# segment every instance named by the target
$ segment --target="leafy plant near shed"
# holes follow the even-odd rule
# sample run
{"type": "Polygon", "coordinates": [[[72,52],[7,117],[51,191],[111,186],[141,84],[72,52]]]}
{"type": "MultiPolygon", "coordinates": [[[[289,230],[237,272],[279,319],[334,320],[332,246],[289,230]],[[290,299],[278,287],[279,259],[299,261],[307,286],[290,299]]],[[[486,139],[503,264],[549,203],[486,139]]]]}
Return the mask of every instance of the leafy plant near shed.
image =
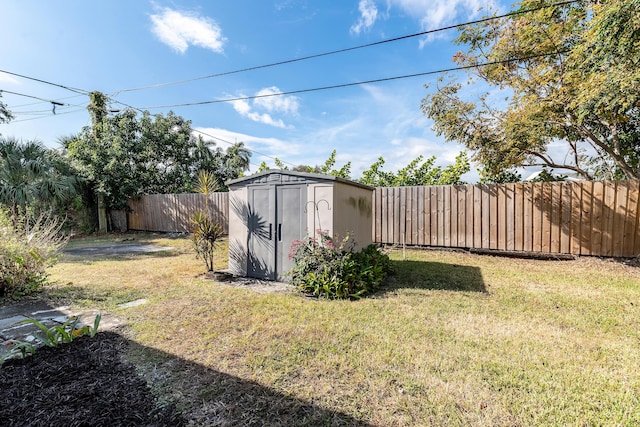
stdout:
{"type": "Polygon", "coordinates": [[[388,256],[380,251],[375,245],[371,245],[359,252],[353,252],[354,244],[348,235],[337,247],[331,237],[324,233],[320,233],[320,239],[309,237],[301,241],[294,241],[289,257],[294,260],[294,266],[288,273],[292,283],[304,292],[315,296],[335,299],[360,298],[377,290],[383,280],[391,271],[391,264],[388,256]]]}

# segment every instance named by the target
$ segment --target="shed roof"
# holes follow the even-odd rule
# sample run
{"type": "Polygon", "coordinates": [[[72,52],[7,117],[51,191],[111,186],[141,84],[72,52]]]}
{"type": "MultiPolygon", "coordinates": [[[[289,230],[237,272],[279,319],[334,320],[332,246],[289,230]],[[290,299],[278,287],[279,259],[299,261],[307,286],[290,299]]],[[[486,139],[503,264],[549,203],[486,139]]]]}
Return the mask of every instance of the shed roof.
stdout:
{"type": "Polygon", "coordinates": [[[298,182],[308,181],[319,182],[338,182],[370,190],[374,190],[375,188],[361,183],[338,177],[330,175],[274,169],[267,171],[231,180],[226,183],[230,187],[239,186],[252,184],[265,183],[273,181],[280,181],[279,177],[286,177],[293,178],[298,182]],[[268,179],[272,175],[280,175],[277,180],[268,179]]]}

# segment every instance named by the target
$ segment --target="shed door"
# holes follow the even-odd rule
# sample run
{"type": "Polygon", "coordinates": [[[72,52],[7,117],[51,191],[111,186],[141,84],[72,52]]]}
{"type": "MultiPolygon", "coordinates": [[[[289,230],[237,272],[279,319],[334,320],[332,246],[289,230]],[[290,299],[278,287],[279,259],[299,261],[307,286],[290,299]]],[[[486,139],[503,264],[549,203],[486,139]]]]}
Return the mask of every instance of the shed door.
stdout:
{"type": "Polygon", "coordinates": [[[292,241],[304,239],[307,233],[306,214],[304,211],[307,190],[306,185],[302,186],[285,185],[277,187],[277,216],[276,269],[278,279],[283,279],[283,275],[293,266],[293,262],[289,258],[292,241]]]}
{"type": "Polygon", "coordinates": [[[272,186],[262,186],[249,189],[248,224],[248,238],[247,276],[274,281],[276,277],[275,262],[275,188],[272,186]]]}

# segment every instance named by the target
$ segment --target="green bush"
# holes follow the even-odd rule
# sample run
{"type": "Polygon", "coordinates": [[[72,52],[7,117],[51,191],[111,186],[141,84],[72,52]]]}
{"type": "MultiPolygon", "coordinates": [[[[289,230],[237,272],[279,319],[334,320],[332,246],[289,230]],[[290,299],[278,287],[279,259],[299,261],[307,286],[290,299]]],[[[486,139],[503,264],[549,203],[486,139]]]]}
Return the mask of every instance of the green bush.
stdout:
{"type": "Polygon", "coordinates": [[[205,263],[208,272],[214,271],[214,257],[217,244],[223,235],[223,229],[221,225],[213,220],[207,213],[201,211],[196,213],[191,217],[192,229],[191,239],[196,253],[196,257],[202,259],[205,263]]]}
{"type": "Polygon", "coordinates": [[[61,222],[56,217],[46,214],[34,218],[26,214],[16,214],[10,215],[7,210],[0,209],[0,298],[7,297],[17,298],[38,291],[46,280],[46,268],[54,263],[56,255],[66,242],[66,238],[60,234],[61,222]]]}
{"type": "Polygon", "coordinates": [[[337,246],[327,234],[321,234],[320,239],[309,238],[299,241],[294,241],[289,256],[294,262],[294,266],[288,273],[290,282],[304,292],[315,296],[333,299],[359,298],[376,291],[387,274],[391,272],[391,264],[388,256],[380,251],[375,245],[371,245],[359,252],[353,252],[353,245],[348,236],[337,246]]]}

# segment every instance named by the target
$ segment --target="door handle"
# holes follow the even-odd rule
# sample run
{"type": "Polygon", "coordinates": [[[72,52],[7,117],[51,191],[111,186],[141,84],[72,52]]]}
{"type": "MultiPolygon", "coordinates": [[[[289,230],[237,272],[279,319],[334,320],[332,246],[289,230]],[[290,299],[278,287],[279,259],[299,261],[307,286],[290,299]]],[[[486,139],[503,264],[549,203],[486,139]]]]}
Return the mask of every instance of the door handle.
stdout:
{"type": "Polygon", "coordinates": [[[282,241],[282,225],[281,222],[278,226],[278,241],[282,241]]]}
{"type": "Polygon", "coordinates": [[[270,223],[269,226],[269,240],[272,240],[272,223],[270,223]]]}

